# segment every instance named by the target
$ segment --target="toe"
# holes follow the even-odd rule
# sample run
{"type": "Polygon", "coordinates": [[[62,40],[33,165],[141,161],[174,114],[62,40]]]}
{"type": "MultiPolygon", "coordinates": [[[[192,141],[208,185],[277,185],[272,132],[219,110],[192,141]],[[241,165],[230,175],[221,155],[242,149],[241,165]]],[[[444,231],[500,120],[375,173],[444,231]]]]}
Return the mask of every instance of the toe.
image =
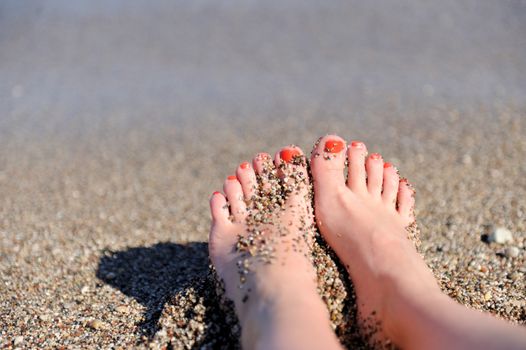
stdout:
{"type": "Polygon", "coordinates": [[[283,148],[278,152],[276,154],[274,158],[275,163],[278,168],[283,164],[296,164],[301,161],[304,157],[303,158],[303,153],[300,148],[299,148],[294,145],[290,145],[283,148]]]}
{"type": "Polygon", "coordinates": [[[308,192],[308,183],[309,185],[306,159],[301,149],[293,145],[291,145],[281,149],[279,152],[277,152],[274,159],[276,167],[278,170],[278,175],[281,180],[284,193],[290,196],[306,195],[308,192]]]}
{"type": "Polygon", "coordinates": [[[366,178],[365,159],[367,155],[367,150],[365,144],[359,141],[352,141],[350,146],[348,148],[348,174],[347,185],[353,192],[362,193],[366,191],[366,178]]]}
{"type": "Polygon", "coordinates": [[[235,175],[232,175],[227,177],[224,184],[224,191],[226,195],[228,202],[230,205],[230,213],[232,216],[234,222],[242,222],[246,216],[246,205],[244,199],[243,191],[240,183],[235,175]]]}
{"type": "Polygon", "coordinates": [[[398,190],[399,182],[399,177],[397,169],[389,162],[385,162],[383,172],[383,187],[382,198],[385,204],[394,209],[396,209],[396,202],[398,190]]]}
{"type": "Polygon", "coordinates": [[[258,153],[253,159],[253,166],[255,171],[258,175],[262,175],[264,173],[269,171],[269,167],[273,167],[272,160],[271,156],[267,153],[258,153]]]}
{"type": "Polygon", "coordinates": [[[232,250],[237,240],[236,234],[237,230],[232,230],[232,224],[229,218],[230,213],[229,212],[226,199],[220,192],[214,192],[210,200],[210,204],[212,216],[212,225],[209,236],[209,242],[208,246],[210,258],[216,269],[221,275],[228,261],[231,260],[232,250]]]}
{"type": "Polygon", "coordinates": [[[226,199],[221,193],[216,191],[213,194],[210,200],[210,205],[212,220],[212,225],[214,226],[219,225],[223,225],[229,223],[229,212],[227,204],[226,199]]]}
{"type": "Polygon", "coordinates": [[[255,172],[259,178],[259,183],[260,189],[264,192],[268,192],[272,190],[272,187],[277,178],[276,175],[276,169],[270,155],[266,153],[260,153],[255,156],[253,160],[253,165],[255,172]]]}
{"type": "Polygon", "coordinates": [[[318,195],[326,191],[330,195],[334,194],[334,191],[339,190],[345,186],[344,172],[346,156],[346,145],[343,139],[335,135],[327,135],[319,140],[312,151],[311,158],[311,169],[314,182],[315,191],[318,195]]]}
{"type": "Polygon", "coordinates": [[[382,190],[383,176],[383,161],[381,155],[377,153],[372,153],[368,158],[366,162],[367,180],[367,188],[370,194],[374,196],[380,196],[382,190]]]}
{"type": "Polygon", "coordinates": [[[280,179],[290,175],[295,172],[298,167],[306,167],[305,157],[301,149],[294,145],[290,145],[283,148],[275,154],[274,159],[275,166],[277,170],[277,174],[280,179]]]}
{"type": "Polygon", "coordinates": [[[252,167],[249,162],[241,163],[236,172],[237,177],[241,185],[242,189],[245,199],[251,199],[256,193],[257,185],[257,181],[255,173],[252,167]]]}
{"type": "Polygon", "coordinates": [[[415,219],[414,215],[415,195],[415,191],[405,178],[399,181],[399,187],[397,199],[398,203],[398,211],[404,221],[406,225],[413,223],[415,219]]]}

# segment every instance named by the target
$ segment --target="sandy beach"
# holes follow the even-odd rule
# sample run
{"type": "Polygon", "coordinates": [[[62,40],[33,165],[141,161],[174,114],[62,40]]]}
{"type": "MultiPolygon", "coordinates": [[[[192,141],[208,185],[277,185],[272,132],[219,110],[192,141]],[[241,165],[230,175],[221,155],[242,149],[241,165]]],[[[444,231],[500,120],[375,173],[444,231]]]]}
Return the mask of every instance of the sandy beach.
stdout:
{"type": "MultiPolygon", "coordinates": [[[[371,4],[357,2],[230,2],[222,4],[204,1],[187,3],[103,1],[71,3],[65,0],[46,3],[8,1],[0,3],[0,348],[163,348],[232,348],[237,346],[235,322],[219,306],[208,276],[209,196],[238,165],[260,151],[274,152],[284,145],[295,143],[308,152],[319,136],[334,132],[348,140],[360,140],[398,167],[417,189],[417,216],[421,232],[421,251],[445,292],[460,303],[526,326],[526,45],[526,3],[518,1],[489,2],[382,2],[371,4]],[[513,240],[502,243],[488,242],[488,236],[501,227],[511,232],[513,240]]],[[[333,297],[342,301],[342,318],[352,309],[352,294],[343,275],[333,270],[335,281],[346,294],[333,297]]],[[[361,347],[360,339],[338,330],[346,345],[361,347]]]]}

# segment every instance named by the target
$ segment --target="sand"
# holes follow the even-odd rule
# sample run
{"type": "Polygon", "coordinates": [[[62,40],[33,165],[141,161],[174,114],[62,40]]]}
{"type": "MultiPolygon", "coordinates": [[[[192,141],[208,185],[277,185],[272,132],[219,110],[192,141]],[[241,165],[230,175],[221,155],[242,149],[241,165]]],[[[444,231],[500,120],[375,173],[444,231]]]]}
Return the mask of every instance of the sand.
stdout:
{"type": "MultiPolygon", "coordinates": [[[[178,349],[184,339],[208,345],[220,340],[206,333],[225,334],[225,329],[216,313],[217,305],[210,305],[211,291],[206,279],[208,265],[206,240],[209,223],[208,198],[236,164],[262,148],[250,144],[251,135],[235,136],[236,126],[225,127],[220,131],[195,126],[195,131],[143,140],[130,136],[69,148],[50,140],[40,145],[19,144],[2,150],[1,204],[2,334],[3,345],[16,344],[26,347],[83,346],[148,347],[151,340],[158,347],[172,343],[178,349]],[[176,322],[177,315],[191,307],[186,324],[176,322]],[[205,142],[192,149],[197,131],[205,142]]],[[[390,135],[374,127],[358,132],[349,121],[312,121],[313,130],[296,133],[289,130],[268,137],[268,150],[276,150],[282,139],[292,139],[306,150],[328,123],[343,136],[367,141],[370,149],[382,152],[385,158],[398,164],[401,171],[411,179],[417,190],[417,213],[422,231],[422,252],[446,292],[460,302],[522,324],[526,322],[525,285],[526,190],[523,155],[526,148],[524,115],[517,111],[465,114],[453,119],[451,111],[436,109],[432,112],[442,116],[431,125],[406,120],[389,126],[390,135]],[[481,238],[493,226],[504,226],[513,232],[514,242],[503,245],[485,243],[481,238]],[[518,257],[508,258],[502,253],[509,245],[519,248],[518,257]],[[473,129],[475,122],[484,127],[473,129]]]]}
{"type": "MultiPolygon", "coordinates": [[[[0,348],[214,348],[235,346],[237,331],[235,320],[219,307],[208,274],[207,238],[209,226],[208,197],[237,166],[260,151],[274,152],[289,142],[309,151],[318,137],[332,131],[349,140],[360,140],[398,167],[417,189],[417,215],[421,231],[421,251],[446,292],[458,302],[519,324],[526,324],[526,128],[524,47],[522,41],[524,9],[520,3],[474,5],[466,1],[467,14],[453,2],[441,6],[407,1],[403,7],[335,3],[322,8],[315,4],[231,7],[202,4],[197,7],[160,3],[148,9],[115,3],[109,11],[120,16],[106,17],[100,4],[83,12],[57,1],[51,7],[14,10],[16,2],[2,4],[5,15],[0,23],[0,208],[0,348]],[[485,236],[499,226],[512,231],[514,241],[503,244],[486,243],[485,236]],[[397,28],[396,23],[408,12],[412,15],[397,28]]],[[[344,276],[333,266],[333,285],[346,292],[331,300],[347,300],[339,317],[348,319],[352,330],[352,295],[344,276]]],[[[350,344],[360,345],[364,339],[351,337],[350,344]]]]}

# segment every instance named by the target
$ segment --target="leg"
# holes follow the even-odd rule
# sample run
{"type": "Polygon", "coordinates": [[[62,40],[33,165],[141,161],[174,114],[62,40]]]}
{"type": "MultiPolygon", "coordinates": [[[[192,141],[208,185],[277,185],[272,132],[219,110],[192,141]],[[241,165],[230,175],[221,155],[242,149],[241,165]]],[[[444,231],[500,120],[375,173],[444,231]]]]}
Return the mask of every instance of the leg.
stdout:
{"type": "Polygon", "coordinates": [[[210,256],[219,276],[223,279],[227,296],[234,301],[235,307],[242,329],[242,346],[247,349],[313,349],[318,348],[337,349],[341,347],[330,325],[328,312],[317,292],[316,274],[308,255],[314,225],[312,209],[308,195],[309,188],[305,157],[297,147],[287,147],[276,155],[274,165],[269,155],[261,154],[254,159],[252,168],[249,163],[242,163],[234,175],[227,178],[224,187],[226,197],[217,191],[211,198],[212,225],[209,242],[210,256]]]}
{"type": "Polygon", "coordinates": [[[526,348],[526,330],[460,305],[441,293],[433,275],[407,236],[406,227],[413,222],[414,191],[405,179],[399,180],[396,169],[389,163],[385,163],[379,154],[367,155],[366,146],[360,142],[352,142],[348,148],[342,139],[336,136],[326,136],[320,140],[313,152],[311,161],[315,196],[315,211],[321,233],[348,269],[356,290],[361,324],[364,331],[372,331],[371,341],[378,344],[390,338],[398,347],[418,349],[473,348],[515,349],[526,348]],[[344,179],[345,159],[348,159],[348,180],[344,179]]]}

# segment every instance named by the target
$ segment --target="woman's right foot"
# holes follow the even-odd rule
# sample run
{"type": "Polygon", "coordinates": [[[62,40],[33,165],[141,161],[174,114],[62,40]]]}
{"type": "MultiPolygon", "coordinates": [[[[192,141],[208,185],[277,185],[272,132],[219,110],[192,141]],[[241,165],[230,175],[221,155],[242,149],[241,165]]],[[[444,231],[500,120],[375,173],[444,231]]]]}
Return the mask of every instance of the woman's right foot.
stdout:
{"type": "Polygon", "coordinates": [[[259,154],[253,161],[253,169],[248,162],[241,164],[234,175],[228,177],[224,186],[225,196],[217,191],[211,198],[212,225],[209,242],[210,258],[224,284],[226,296],[232,300],[242,328],[242,344],[244,349],[341,349],[340,344],[330,326],[329,312],[317,292],[316,273],[310,257],[310,248],[313,239],[315,223],[313,217],[305,157],[299,148],[290,145],[277,153],[274,162],[268,154],[259,154]]]}
{"type": "Polygon", "coordinates": [[[311,167],[314,184],[315,202],[315,214],[320,231],[346,267],[353,281],[357,297],[360,323],[365,336],[376,345],[384,344],[390,340],[399,345],[403,342],[404,333],[399,327],[400,312],[405,312],[404,298],[427,301],[441,293],[432,273],[416,250],[414,244],[408,237],[407,227],[414,222],[414,191],[405,179],[400,179],[395,166],[383,161],[379,154],[367,155],[366,146],[360,142],[353,142],[347,147],[345,141],[338,136],[330,135],[322,138],[314,148],[311,159],[311,167]],[[344,169],[349,174],[346,181],[344,174],[344,169]]]}

